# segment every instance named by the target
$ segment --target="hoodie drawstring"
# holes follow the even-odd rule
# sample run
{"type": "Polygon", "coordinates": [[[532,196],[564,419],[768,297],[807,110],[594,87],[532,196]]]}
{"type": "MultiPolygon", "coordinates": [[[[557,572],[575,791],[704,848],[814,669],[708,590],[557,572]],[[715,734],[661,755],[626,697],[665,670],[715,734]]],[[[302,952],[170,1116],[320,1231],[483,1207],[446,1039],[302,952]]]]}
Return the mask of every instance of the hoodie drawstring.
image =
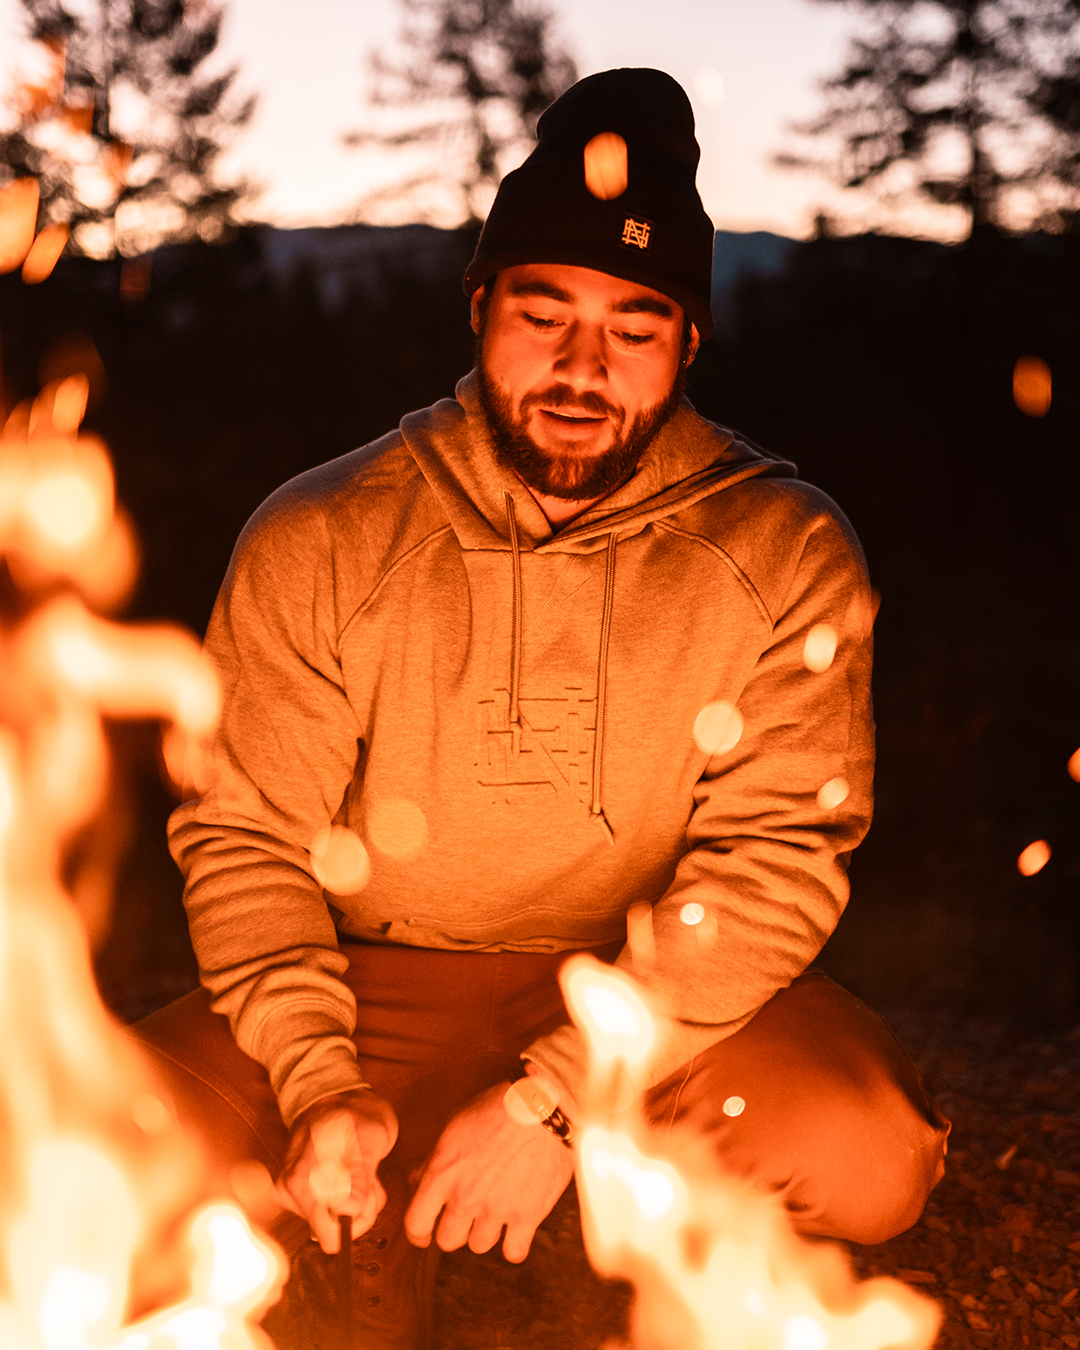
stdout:
{"type": "Polygon", "coordinates": [[[519,694],[523,617],[522,581],[520,547],[516,521],[514,498],[506,491],[505,499],[513,569],[513,590],[509,721],[512,738],[512,753],[515,760],[520,750],[521,725],[519,703],[519,694]]]}
{"type": "MultiPolygon", "coordinates": [[[[605,582],[597,679],[597,707],[594,740],[592,774],[593,790],[590,815],[602,829],[609,843],[614,844],[614,834],[602,808],[602,773],[608,655],[614,593],[616,533],[608,535],[605,582]]],[[[504,493],[512,559],[513,583],[509,723],[512,736],[512,752],[515,758],[519,755],[522,726],[520,710],[520,676],[523,622],[523,600],[521,558],[514,500],[509,492],[504,493]]]]}
{"type": "Polygon", "coordinates": [[[610,844],[614,845],[614,834],[602,808],[602,776],[608,655],[614,592],[616,545],[616,535],[613,531],[608,537],[605,582],[605,588],[597,679],[597,705],[592,772],[593,794],[590,810],[593,819],[600,825],[610,844]]]}

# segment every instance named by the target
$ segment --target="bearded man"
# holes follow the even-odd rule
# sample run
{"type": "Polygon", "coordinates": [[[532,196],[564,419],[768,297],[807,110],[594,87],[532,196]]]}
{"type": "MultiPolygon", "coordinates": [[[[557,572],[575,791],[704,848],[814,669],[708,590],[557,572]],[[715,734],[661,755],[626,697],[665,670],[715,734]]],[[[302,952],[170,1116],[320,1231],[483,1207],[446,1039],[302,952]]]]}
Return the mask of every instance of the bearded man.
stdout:
{"type": "Polygon", "coordinates": [[[709,331],[712,227],[697,195],[693,114],[682,88],[657,70],[612,70],[579,82],[543,115],[534,154],[503,182],[466,277],[479,360],[451,399],[404,418],[397,432],[285,484],[256,514],[239,540],[206,640],[224,683],[215,780],[170,825],[205,988],[142,1024],[178,1105],[224,1162],[261,1157],[296,1219],[275,1231],[303,1264],[339,1248],[339,1215],[353,1216],[358,1346],[426,1346],[435,1254],[464,1245],[519,1261],[571,1176],[584,1049],[564,1010],[555,974],[568,953],[587,949],[623,968],[669,1025],[641,1103],[648,1121],[704,1138],[719,1169],[779,1195],[798,1231],[876,1243],[914,1223],[942,1171],[946,1129],[884,1023],[809,967],[847,901],[846,862],[870,823],[870,599],[859,545],[838,509],[781,462],[698,416],[683,396],[684,372],[709,331]],[[509,1083],[525,1073],[539,1090],[538,1122],[522,1124],[504,1109],[509,1083]],[[651,920],[648,944],[625,945],[630,911],[651,920]],[[345,1192],[328,1195],[325,1164],[345,1169],[345,1192]],[[815,632],[830,650],[808,657],[815,632]]]}

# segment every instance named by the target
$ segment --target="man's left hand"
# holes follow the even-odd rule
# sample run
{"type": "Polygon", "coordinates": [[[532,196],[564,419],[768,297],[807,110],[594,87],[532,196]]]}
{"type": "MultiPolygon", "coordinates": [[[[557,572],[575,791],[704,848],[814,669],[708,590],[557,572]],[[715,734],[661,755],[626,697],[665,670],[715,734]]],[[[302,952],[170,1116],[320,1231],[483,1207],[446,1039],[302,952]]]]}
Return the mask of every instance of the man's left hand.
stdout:
{"type": "Polygon", "coordinates": [[[503,1083],[488,1089],[449,1121],[426,1164],[418,1190],[405,1216],[405,1232],[413,1245],[428,1247],[434,1229],[436,1242],[443,1251],[453,1251],[466,1244],[476,1253],[487,1252],[497,1243],[504,1225],[503,1254],[509,1262],[522,1262],[527,1255],[537,1227],[564,1191],[574,1170],[574,1153],[542,1126],[521,1126],[509,1118],[501,1102],[509,1084],[503,1083]]]}

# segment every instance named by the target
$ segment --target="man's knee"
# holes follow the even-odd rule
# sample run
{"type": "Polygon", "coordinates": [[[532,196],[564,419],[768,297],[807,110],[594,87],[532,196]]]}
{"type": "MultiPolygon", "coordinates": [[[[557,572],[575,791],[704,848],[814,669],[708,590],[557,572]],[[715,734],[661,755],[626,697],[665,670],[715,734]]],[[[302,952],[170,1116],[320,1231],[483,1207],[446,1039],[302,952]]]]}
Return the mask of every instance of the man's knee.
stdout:
{"type": "Polygon", "coordinates": [[[916,1071],[882,1020],[820,973],[813,972],[776,996],[746,1027],[705,1054],[654,1092],[647,1106],[652,1123],[709,1140],[721,1170],[781,1197],[798,1231],[872,1244],[905,1230],[916,1221],[941,1174],[948,1126],[922,1092],[916,1071]]]}
{"type": "Polygon", "coordinates": [[[206,991],[198,989],[133,1025],[131,1030],[141,1044],[151,1072],[163,1094],[169,1098],[183,1126],[198,1138],[212,1170],[226,1176],[232,1164],[254,1157],[275,1172],[284,1154],[286,1133],[264,1070],[236,1047],[225,1018],[211,1012],[206,991]]]}
{"type": "Polygon", "coordinates": [[[822,1082],[817,1108],[792,1125],[797,1134],[792,1174],[782,1196],[798,1232],[840,1238],[866,1245],[880,1243],[910,1228],[919,1218],[931,1191],[943,1175],[947,1124],[926,1111],[895,1084],[885,1079],[876,1083],[822,1082]]]}

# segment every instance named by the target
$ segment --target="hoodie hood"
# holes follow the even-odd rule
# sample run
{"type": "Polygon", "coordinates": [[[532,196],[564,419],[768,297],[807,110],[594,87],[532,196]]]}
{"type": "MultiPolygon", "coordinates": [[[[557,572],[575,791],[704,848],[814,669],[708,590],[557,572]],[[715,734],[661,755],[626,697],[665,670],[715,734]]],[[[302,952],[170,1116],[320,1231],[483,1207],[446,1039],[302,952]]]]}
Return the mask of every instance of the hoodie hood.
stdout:
{"type": "Polygon", "coordinates": [[[495,459],[490,429],[480,401],[478,374],[474,369],[457,384],[455,400],[446,399],[404,418],[399,428],[412,455],[447,516],[461,547],[467,550],[508,550],[512,545],[506,499],[511,496],[520,545],[538,552],[591,553],[605,546],[611,533],[625,539],[652,523],[746,479],[759,476],[798,477],[795,466],[737,437],[734,433],[701,417],[686,398],[646,449],[630,479],[556,534],[524,483],[495,459]]]}
{"type": "Polygon", "coordinates": [[[457,384],[457,402],[446,400],[403,419],[400,430],[424,477],[446,513],[463,551],[510,551],[512,564],[510,650],[508,654],[509,724],[517,744],[522,732],[520,693],[524,615],[521,550],[535,553],[586,554],[606,550],[603,612],[598,635],[596,715],[589,812],[612,845],[615,836],[603,808],[602,792],[608,659],[614,599],[617,544],[655,522],[747,478],[767,474],[794,477],[795,466],[766,454],[699,416],[685,399],[646,449],[630,479],[556,534],[525,484],[496,460],[490,429],[480,401],[478,373],[474,370],[457,384]]]}

